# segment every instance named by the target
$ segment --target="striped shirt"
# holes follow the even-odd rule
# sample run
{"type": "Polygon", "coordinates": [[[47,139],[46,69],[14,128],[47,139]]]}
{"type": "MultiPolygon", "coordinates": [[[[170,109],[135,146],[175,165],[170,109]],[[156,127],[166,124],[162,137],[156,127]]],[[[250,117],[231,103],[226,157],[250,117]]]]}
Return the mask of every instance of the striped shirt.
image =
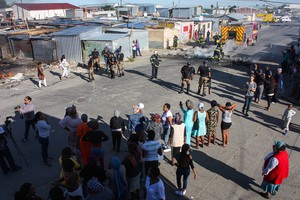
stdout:
{"type": "Polygon", "coordinates": [[[146,151],[146,154],[145,161],[154,161],[158,160],[158,149],[161,148],[161,144],[159,142],[152,140],[153,141],[148,141],[141,146],[142,149],[146,151]]]}

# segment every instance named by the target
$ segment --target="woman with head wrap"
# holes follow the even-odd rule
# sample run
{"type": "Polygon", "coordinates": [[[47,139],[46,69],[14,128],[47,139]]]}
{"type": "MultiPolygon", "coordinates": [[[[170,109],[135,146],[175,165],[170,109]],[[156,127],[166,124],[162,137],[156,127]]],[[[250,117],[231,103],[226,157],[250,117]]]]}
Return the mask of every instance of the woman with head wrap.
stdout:
{"type": "Polygon", "coordinates": [[[175,155],[180,152],[181,147],[185,142],[186,131],[186,127],[182,120],[182,115],[181,117],[180,113],[175,113],[173,120],[173,126],[172,124],[173,130],[173,136],[171,140],[172,159],[172,165],[174,165],[175,161],[175,155]]]}
{"type": "Polygon", "coordinates": [[[201,137],[201,144],[200,146],[203,147],[204,143],[204,137],[206,134],[206,123],[208,120],[208,116],[205,110],[204,111],[204,106],[203,102],[199,102],[198,106],[199,110],[197,111],[195,111],[193,119],[194,119],[194,123],[196,123],[196,127],[194,126],[193,134],[196,138],[196,146],[197,150],[199,148],[200,139],[201,137]]]}
{"type": "Polygon", "coordinates": [[[115,151],[120,152],[120,147],[122,135],[122,131],[126,130],[125,129],[124,121],[122,117],[120,117],[120,112],[119,110],[115,110],[114,112],[114,116],[110,119],[110,125],[112,137],[112,143],[114,152],[115,151]]]}
{"type": "Polygon", "coordinates": [[[112,157],[109,168],[106,172],[106,175],[108,179],[108,185],[113,192],[115,197],[115,199],[121,200],[122,199],[126,196],[127,188],[126,174],[126,170],[125,168],[121,163],[118,157],[112,157]]]}
{"type": "Polygon", "coordinates": [[[280,141],[275,141],[273,147],[273,152],[269,153],[265,158],[264,161],[264,165],[262,170],[263,180],[262,185],[261,185],[264,191],[260,193],[264,198],[268,199],[270,198],[270,194],[275,195],[276,190],[278,192],[283,182],[283,179],[287,178],[289,173],[289,158],[288,154],[285,149],[286,149],[286,144],[280,141]]]}
{"type": "Polygon", "coordinates": [[[186,143],[190,145],[192,131],[193,125],[193,112],[194,114],[193,107],[193,102],[191,100],[187,100],[185,104],[186,104],[187,109],[186,111],[183,107],[183,103],[180,101],[179,105],[182,112],[183,112],[184,118],[183,122],[184,122],[186,130],[186,143]]]}
{"type": "Polygon", "coordinates": [[[87,187],[88,195],[86,196],[86,200],[113,200],[114,198],[114,197],[113,193],[109,187],[105,186],[100,182],[99,181],[96,177],[92,177],[87,183],[87,187]]]}

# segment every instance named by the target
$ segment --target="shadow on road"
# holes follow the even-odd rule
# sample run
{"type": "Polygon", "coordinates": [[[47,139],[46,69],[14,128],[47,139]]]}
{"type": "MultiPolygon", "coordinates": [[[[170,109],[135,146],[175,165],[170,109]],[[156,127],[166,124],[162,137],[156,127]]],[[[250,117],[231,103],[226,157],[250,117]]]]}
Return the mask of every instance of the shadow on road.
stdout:
{"type": "Polygon", "coordinates": [[[210,171],[223,177],[224,179],[229,180],[233,182],[237,185],[241,187],[246,190],[255,192],[256,193],[260,193],[254,189],[253,186],[257,187],[261,187],[254,181],[256,180],[238,171],[234,168],[221,161],[217,160],[216,159],[209,156],[203,152],[199,151],[193,151],[192,153],[194,162],[198,163],[200,166],[210,171]]]}

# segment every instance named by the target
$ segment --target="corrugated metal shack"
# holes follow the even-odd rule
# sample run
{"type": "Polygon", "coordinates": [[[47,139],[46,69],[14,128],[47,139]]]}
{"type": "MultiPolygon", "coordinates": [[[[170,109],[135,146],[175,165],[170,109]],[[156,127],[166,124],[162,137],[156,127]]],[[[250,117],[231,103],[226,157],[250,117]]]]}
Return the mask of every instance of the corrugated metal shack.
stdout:
{"type": "Polygon", "coordinates": [[[100,35],[101,33],[102,27],[98,26],[78,26],[71,28],[52,34],[53,37],[56,45],[56,54],[59,59],[62,55],[66,55],[65,56],[68,61],[78,62],[82,62],[83,60],[82,50],[81,43],[81,39],[83,36],[96,34],[100,35]]]}
{"type": "MultiPolygon", "coordinates": [[[[99,51],[100,55],[105,46],[109,48],[111,52],[115,52],[116,49],[120,46],[122,46],[122,52],[123,52],[125,57],[126,57],[130,56],[131,50],[129,34],[104,34],[95,33],[91,34],[86,34],[81,37],[82,45],[82,49],[84,57],[84,61],[87,62],[89,58],[88,57],[95,47],[99,51]]],[[[101,61],[103,61],[103,57],[101,55],[101,61]]]]}
{"type": "Polygon", "coordinates": [[[32,45],[33,55],[34,59],[40,61],[53,61],[58,60],[56,53],[56,48],[55,43],[52,39],[51,37],[47,36],[43,37],[39,36],[34,36],[29,38],[32,45]]]}
{"type": "Polygon", "coordinates": [[[9,36],[8,39],[12,49],[12,55],[15,57],[23,59],[25,58],[29,59],[33,59],[34,58],[33,55],[32,47],[29,39],[29,35],[15,35],[13,36],[9,36]]]}
{"type": "MultiPolygon", "coordinates": [[[[140,51],[149,50],[149,47],[148,30],[143,29],[139,29],[135,28],[136,29],[120,28],[115,28],[113,29],[106,29],[104,32],[107,34],[114,34],[116,33],[121,34],[119,33],[125,34],[129,34],[130,40],[130,45],[129,43],[130,49],[133,42],[133,40],[138,40],[140,47],[140,51]]],[[[145,27],[144,25],[143,28],[145,27]]]]}

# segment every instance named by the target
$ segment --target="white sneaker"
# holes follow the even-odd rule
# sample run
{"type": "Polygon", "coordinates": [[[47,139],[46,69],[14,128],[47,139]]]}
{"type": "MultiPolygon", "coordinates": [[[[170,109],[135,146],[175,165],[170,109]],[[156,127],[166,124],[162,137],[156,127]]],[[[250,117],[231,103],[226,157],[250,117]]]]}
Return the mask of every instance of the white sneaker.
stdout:
{"type": "Polygon", "coordinates": [[[182,192],[182,196],[184,196],[186,194],[186,190],[183,190],[182,192]]]}
{"type": "Polygon", "coordinates": [[[165,150],[164,148],[164,152],[170,152],[172,150],[170,148],[166,148],[165,150]]]}

